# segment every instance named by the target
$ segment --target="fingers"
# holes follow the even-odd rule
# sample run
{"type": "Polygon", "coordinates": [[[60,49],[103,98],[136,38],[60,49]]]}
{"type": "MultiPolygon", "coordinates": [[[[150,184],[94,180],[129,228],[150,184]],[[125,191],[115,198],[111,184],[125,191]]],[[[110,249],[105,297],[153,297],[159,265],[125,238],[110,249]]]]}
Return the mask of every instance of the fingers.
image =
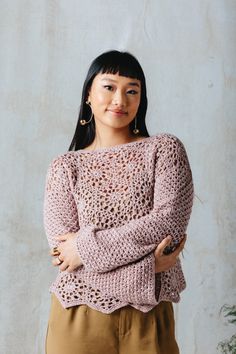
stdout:
{"type": "Polygon", "coordinates": [[[187,240],[187,236],[186,233],[183,239],[180,244],[180,248],[182,248],[183,250],[186,240],[187,240]]]}
{"type": "Polygon", "coordinates": [[[62,264],[63,260],[58,256],[56,258],[55,256],[52,260],[52,264],[55,266],[59,266],[58,265],[62,264]]]}
{"type": "Polygon", "coordinates": [[[55,236],[55,239],[59,241],[65,241],[69,239],[69,238],[74,236],[76,233],[77,232],[71,232],[61,235],[55,236]]]}
{"type": "MultiPolygon", "coordinates": [[[[74,237],[74,235],[77,233],[68,233],[66,234],[55,236],[55,239],[60,242],[63,242],[68,240],[69,238],[74,237]]],[[[61,252],[60,245],[59,246],[52,248],[49,253],[52,256],[58,256],[60,253],[61,252]]]]}
{"type": "Polygon", "coordinates": [[[72,273],[75,269],[72,265],[68,265],[65,261],[62,261],[59,257],[55,257],[52,261],[52,263],[54,266],[58,266],[61,271],[65,271],[65,270],[70,273],[71,271],[72,273]]]}
{"type": "Polygon", "coordinates": [[[68,270],[66,269],[70,266],[64,261],[60,266],[59,264],[59,268],[61,271],[68,270]]]}
{"type": "Polygon", "coordinates": [[[155,272],[157,273],[169,270],[171,268],[175,265],[178,260],[179,255],[180,253],[184,248],[186,240],[186,234],[185,234],[182,240],[174,251],[172,251],[168,254],[165,254],[164,249],[165,251],[169,244],[170,244],[172,240],[170,236],[166,237],[157,247],[154,252],[155,258],[155,272]]]}
{"type": "MultiPolygon", "coordinates": [[[[51,249],[50,249],[49,253],[51,257],[52,256],[55,257],[60,255],[61,251],[60,246],[59,244],[58,246],[51,249]]],[[[54,237],[59,241],[65,241],[67,240],[66,235],[62,235],[54,237]]]]}
{"type": "Polygon", "coordinates": [[[68,234],[63,235],[55,236],[55,239],[58,241],[66,241],[68,238],[68,234]]]}
{"type": "Polygon", "coordinates": [[[72,268],[74,267],[70,266],[66,269],[67,271],[67,272],[71,273],[72,272],[77,268],[72,268]]]}
{"type": "Polygon", "coordinates": [[[179,248],[178,246],[179,253],[183,250],[186,242],[187,237],[186,239],[186,234],[183,239],[180,243],[179,248]]]}
{"type": "Polygon", "coordinates": [[[166,247],[167,246],[170,244],[172,239],[171,236],[167,236],[166,238],[161,241],[161,242],[157,247],[155,251],[155,255],[157,256],[161,256],[162,255],[164,250],[166,247]]]}
{"type": "Polygon", "coordinates": [[[55,247],[51,249],[49,253],[50,253],[51,256],[59,256],[60,252],[59,253],[58,247],[55,247]]]}
{"type": "Polygon", "coordinates": [[[53,261],[52,259],[52,263],[54,266],[58,266],[61,271],[67,270],[69,266],[65,261],[60,258],[62,257],[57,256],[59,257],[54,257],[53,261]]]}
{"type": "Polygon", "coordinates": [[[173,255],[176,257],[178,257],[181,252],[183,251],[185,245],[186,239],[186,235],[180,243],[176,250],[173,252],[173,255]]]}

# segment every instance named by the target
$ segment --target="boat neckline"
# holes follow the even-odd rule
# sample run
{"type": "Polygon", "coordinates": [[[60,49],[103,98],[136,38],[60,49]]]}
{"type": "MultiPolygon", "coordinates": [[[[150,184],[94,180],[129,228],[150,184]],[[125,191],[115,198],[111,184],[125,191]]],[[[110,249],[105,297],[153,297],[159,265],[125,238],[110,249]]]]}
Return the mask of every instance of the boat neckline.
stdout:
{"type": "Polygon", "coordinates": [[[156,136],[148,136],[150,137],[145,137],[142,139],[141,139],[134,141],[126,143],[119,144],[112,146],[106,147],[102,147],[98,148],[95,150],[86,150],[82,149],[76,150],[77,153],[88,154],[92,154],[102,152],[117,150],[130,146],[132,146],[138,144],[142,144],[145,142],[150,140],[154,138],[156,136]]]}

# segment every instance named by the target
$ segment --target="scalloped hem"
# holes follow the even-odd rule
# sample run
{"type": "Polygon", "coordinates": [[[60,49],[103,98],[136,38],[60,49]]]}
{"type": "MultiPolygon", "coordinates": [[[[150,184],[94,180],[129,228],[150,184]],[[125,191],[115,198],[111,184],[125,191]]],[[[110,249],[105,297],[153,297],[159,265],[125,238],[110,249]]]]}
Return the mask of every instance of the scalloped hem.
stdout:
{"type": "Polygon", "coordinates": [[[96,306],[91,302],[85,300],[79,299],[75,301],[64,301],[64,300],[60,295],[57,290],[52,287],[50,289],[50,293],[53,293],[57,298],[61,304],[64,309],[71,308],[69,307],[81,305],[86,305],[93,309],[106,314],[109,314],[120,308],[127,306],[130,306],[144,313],[146,313],[150,311],[155,307],[162,301],[170,301],[176,303],[180,302],[180,296],[176,297],[171,300],[164,296],[154,304],[152,305],[143,305],[133,304],[129,302],[125,302],[119,301],[116,306],[112,306],[111,308],[107,310],[96,306]]]}

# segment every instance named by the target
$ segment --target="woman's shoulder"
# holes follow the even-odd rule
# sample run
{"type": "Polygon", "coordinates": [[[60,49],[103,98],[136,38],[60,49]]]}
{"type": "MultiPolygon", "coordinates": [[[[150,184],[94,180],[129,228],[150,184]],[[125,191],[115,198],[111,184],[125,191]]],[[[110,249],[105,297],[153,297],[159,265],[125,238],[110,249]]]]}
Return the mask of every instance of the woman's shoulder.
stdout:
{"type": "Polygon", "coordinates": [[[175,135],[171,133],[166,132],[160,133],[153,135],[154,141],[160,149],[162,147],[166,149],[175,149],[184,148],[184,145],[180,138],[175,135]]]}
{"type": "Polygon", "coordinates": [[[184,145],[180,138],[174,135],[175,134],[165,133],[160,133],[160,134],[155,135],[157,144],[156,145],[156,153],[158,158],[160,162],[161,163],[166,166],[175,166],[177,169],[177,166],[184,166],[188,168],[189,170],[189,162],[186,150],[184,145]]]}
{"type": "Polygon", "coordinates": [[[56,169],[60,168],[68,169],[66,168],[72,169],[70,168],[75,168],[77,164],[76,156],[76,152],[74,151],[66,151],[68,152],[61,153],[53,157],[49,164],[49,169],[56,169]]]}

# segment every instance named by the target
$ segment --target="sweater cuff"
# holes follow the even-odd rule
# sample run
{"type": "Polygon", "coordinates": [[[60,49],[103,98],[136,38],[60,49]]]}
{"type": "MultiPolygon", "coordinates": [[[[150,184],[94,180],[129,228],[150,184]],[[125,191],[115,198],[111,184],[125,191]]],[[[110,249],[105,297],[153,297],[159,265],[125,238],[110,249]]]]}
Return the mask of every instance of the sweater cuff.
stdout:
{"type": "Polygon", "coordinates": [[[145,287],[142,291],[145,295],[143,299],[144,303],[147,301],[147,303],[153,305],[153,304],[157,304],[157,300],[158,300],[156,295],[157,287],[158,286],[156,282],[157,277],[157,273],[155,273],[155,257],[154,252],[151,252],[146,258],[147,263],[146,276],[147,278],[140,284],[141,288],[143,286],[145,287]]]}
{"type": "Polygon", "coordinates": [[[82,226],[77,233],[76,243],[77,249],[77,251],[81,260],[82,264],[86,269],[90,271],[94,271],[98,265],[96,263],[96,258],[94,253],[95,247],[95,242],[93,237],[89,237],[91,233],[96,231],[98,229],[93,225],[89,225],[87,226],[82,226]]]}

